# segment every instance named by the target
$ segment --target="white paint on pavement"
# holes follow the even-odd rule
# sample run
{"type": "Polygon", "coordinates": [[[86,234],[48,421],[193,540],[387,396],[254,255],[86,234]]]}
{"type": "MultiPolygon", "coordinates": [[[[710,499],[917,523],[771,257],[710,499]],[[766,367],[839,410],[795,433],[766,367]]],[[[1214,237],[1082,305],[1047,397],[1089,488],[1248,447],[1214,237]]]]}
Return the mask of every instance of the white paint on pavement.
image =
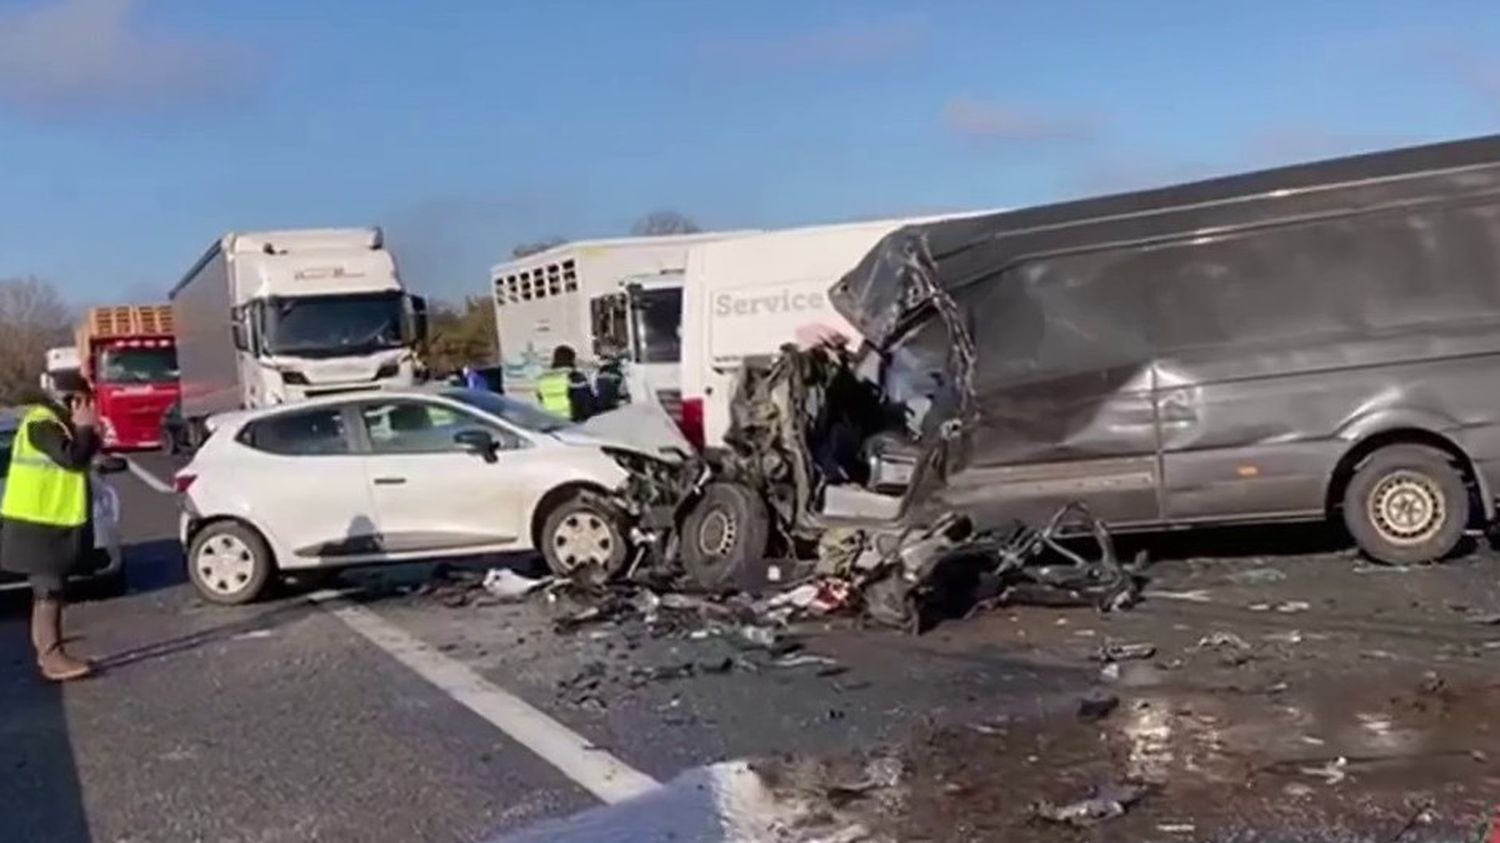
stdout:
{"type": "Polygon", "coordinates": [[[169,482],[162,480],[140,465],[135,460],[127,459],[126,463],[131,474],[135,476],[153,490],[159,493],[170,494],[174,492],[173,485],[169,482]]]}
{"type": "Polygon", "coordinates": [[[449,657],[366,608],[348,602],[343,591],[327,590],[314,593],[309,599],[327,606],[330,612],[356,632],[449,696],[517,741],[604,802],[616,804],[656,790],[660,783],[596,746],[520,698],[491,683],[467,665],[449,657]]]}

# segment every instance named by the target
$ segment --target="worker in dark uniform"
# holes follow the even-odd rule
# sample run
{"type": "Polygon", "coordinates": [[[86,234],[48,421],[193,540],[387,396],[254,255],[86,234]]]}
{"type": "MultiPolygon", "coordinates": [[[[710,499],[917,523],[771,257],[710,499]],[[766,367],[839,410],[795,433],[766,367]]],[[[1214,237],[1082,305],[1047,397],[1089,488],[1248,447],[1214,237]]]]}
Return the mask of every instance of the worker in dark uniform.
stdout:
{"type": "Polygon", "coordinates": [[[92,665],[69,655],[63,647],[62,622],[65,579],[85,562],[94,541],[89,473],[90,463],[100,447],[95,427],[97,418],[92,392],[80,376],[59,378],[56,400],[39,396],[27,409],[15,438],[3,497],[0,501],[0,569],[29,576],[32,592],[31,636],[41,676],[54,682],[81,678],[92,672],[92,665]]]}
{"type": "Polygon", "coordinates": [[[554,350],[551,368],[538,379],[537,386],[538,398],[543,408],[549,412],[576,422],[584,421],[595,413],[595,395],[587,376],[576,367],[576,352],[568,345],[559,345],[554,350]]]}

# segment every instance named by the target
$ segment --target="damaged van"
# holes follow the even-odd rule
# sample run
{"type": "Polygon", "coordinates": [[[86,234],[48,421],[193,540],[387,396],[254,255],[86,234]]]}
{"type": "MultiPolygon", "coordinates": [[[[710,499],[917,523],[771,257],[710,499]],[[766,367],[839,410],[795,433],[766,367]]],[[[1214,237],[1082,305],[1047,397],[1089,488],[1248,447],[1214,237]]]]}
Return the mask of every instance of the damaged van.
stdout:
{"type": "Polygon", "coordinates": [[[1114,530],[1150,530],[1236,523],[1341,520],[1365,554],[1386,563],[1438,560],[1492,520],[1500,474],[1500,135],[1336,159],[1138,192],[904,227],[888,235],[829,291],[834,306],[866,342],[858,349],[792,350],[742,379],[729,438],[733,452],[683,525],[682,559],[706,575],[789,545],[825,544],[841,523],[890,525],[884,536],[907,536],[956,512],[981,527],[1014,519],[1035,523],[1077,501],[1114,530]]]}

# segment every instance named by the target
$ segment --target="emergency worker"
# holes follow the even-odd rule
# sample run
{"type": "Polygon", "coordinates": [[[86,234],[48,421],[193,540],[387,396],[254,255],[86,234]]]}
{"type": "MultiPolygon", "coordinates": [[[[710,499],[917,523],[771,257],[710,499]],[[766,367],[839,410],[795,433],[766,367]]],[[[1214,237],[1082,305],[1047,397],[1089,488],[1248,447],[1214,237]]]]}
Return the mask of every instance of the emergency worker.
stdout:
{"type": "Polygon", "coordinates": [[[537,381],[537,393],[541,406],[549,412],[576,422],[584,421],[594,414],[595,404],[594,392],[587,376],[577,368],[575,351],[569,346],[560,344],[554,349],[551,368],[537,381]]]}
{"type": "Polygon", "coordinates": [[[62,631],[65,579],[84,564],[94,544],[89,469],[100,443],[96,430],[97,416],[92,391],[79,375],[59,379],[56,398],[41,396],[26,409],[12,446],[9,469],[0,506],[0,569],[29,577],[32,593],[31,638],[41,676],[58,683],[90,675],[93,666],[66,653],[62,631]]]}

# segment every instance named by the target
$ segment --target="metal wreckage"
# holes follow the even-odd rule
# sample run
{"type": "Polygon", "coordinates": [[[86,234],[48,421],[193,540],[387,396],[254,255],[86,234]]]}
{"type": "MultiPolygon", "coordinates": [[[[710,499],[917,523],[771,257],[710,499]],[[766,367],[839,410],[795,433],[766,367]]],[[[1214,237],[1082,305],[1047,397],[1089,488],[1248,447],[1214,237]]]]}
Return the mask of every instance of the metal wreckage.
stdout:
{"type": "MultiPolygon", "coordinates": [[[[881,624],[920,633],[939,620],[1002,604],[1092,605],[1106,611],[1132,606],[1143,582],[1137,570],[1118,561],[1107,527],[1082,504],[1070,501],[1034,520],[1004,514],[981,523],[971,514],[944,504],[940,494],[953,470],[964,465],[978,413],[974,390],[976,348],[959,306],[934,280],[935,269],[923,230],[912,227],[889,236],[859,270],[866,286],[883,285],[890,301],[884,344],[851,349],[842,344],[783,348],[775,359],[747,362],[737,382],[726,448],[667,462],[636,456],[628,484],[600,501],[629,526],[634,552],[621,568],[594,576],[671,577],[709,591],[787,592],[800,586],[826,609],[856,611],[881,624]],[[895,375],[887,349],[920,327],[929,344],[943,349],[940,365],[895,375]]],[[[848,277],[834,292],[848,290],[848,277]]]]}

